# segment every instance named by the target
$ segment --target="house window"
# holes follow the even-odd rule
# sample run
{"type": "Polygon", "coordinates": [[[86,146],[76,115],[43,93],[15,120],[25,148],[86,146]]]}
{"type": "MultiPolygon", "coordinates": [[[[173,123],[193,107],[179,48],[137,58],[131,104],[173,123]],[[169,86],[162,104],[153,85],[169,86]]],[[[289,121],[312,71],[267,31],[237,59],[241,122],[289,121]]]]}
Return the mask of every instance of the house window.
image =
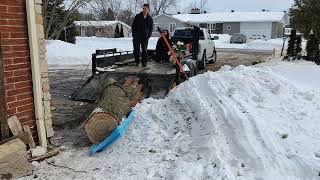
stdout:
{"type": "Polygon", "coordinates": [[[99,37],[102,36],[102,28],[101,27],[97,27],[95,30],[95,36],[99,37]]]}
{"type": "Polygon", "coordinates": [[[159,27],[159,23],[154,23],[153,28],[153,32],[157,32],[159,30],[157,28],[159,27]]]}
{"type": "Polygon", "coordinates": [[[169,26],[169,32],[172,33],[173,33],[176,27],[176,23],[170,23],[169,26]]]}
{"type": "Polygon", "coordinates": [[[80,30],[80,34],[82,37],[86,36],[86,28],[85,27],[81,27],[80,30]]]}
{"type": "Polygon", "coordinates": [[[208,28],[207,29],[209,30],[210,34],[215,34],[215,24],[208,24],[208,28]]]}
{"type": "Polygon", "coordinates": [[[232,30],[232,29],[231,25],[228,25],[227,28],[228,31],[232,30]]]}

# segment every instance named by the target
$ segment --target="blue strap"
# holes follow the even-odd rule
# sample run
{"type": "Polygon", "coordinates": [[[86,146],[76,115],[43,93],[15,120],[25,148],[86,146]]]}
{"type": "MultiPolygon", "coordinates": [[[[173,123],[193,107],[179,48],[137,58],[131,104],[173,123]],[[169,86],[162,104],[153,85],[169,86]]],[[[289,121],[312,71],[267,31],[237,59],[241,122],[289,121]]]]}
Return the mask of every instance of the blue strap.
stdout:
{"type": "Polygon", "coordinates": [[[90,155],[92,156],[99,152],[101,152],[108,148],[111,145],[117,140],[125,134],[129,127],[132,122],[133,122],[135,113],[136,111],[134,108],[130,113],[128,117],[128,118],[125,119],[122,124],[117,127],[105,140],[100,143],[101,144],[91,146],[90,151],[90,155]]]}

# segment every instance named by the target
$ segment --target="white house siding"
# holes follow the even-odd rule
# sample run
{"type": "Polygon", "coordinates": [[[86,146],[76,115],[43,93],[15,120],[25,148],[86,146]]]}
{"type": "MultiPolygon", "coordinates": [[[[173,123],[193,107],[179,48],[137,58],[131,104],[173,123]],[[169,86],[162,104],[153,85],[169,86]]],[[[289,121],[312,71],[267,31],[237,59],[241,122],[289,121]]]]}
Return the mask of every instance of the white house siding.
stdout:
{"type": "Polygon", "coordinates": [[[176,19],[166,15],[160,15],[153,18],[154,26],[154,31],[152,35],[153,36],[158,37],[159,35],[158,30],[157,32],[157,27],[160,27],[161,29],[168,30],[170,31],[170,27],[171,25],[171,29],[170,36],[174,35],[173,34],[174,29],[177,28],[182,27],[186,27],[190,26],[189,24],[182,22],[176,19]]]}
{"type": "Polygon", "coordinates": [[[272,37],[272,22],[241,22],[240,25],[240,33],[242,33],[249,37],[253,35],[265,35],[267,39],[271,39],[272,37]]]}

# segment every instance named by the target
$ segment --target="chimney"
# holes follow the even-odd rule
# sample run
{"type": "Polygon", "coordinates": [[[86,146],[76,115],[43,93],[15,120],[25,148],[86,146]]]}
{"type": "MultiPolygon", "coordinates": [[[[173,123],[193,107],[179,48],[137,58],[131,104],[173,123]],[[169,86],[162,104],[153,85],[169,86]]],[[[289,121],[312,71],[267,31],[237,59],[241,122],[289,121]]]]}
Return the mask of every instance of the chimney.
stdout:
{"type": "Polygon", "coordinates": [[[204,14],[208,13],[206,12],[208,11],[203,11],[204,14]]]}
{"type": "Polygon", "coordinates": [[[177,12],[177,14],[181,14],[181,12],[177,12]]]}
{"type": "Polygon", "coordinates": [[[262,9],[262,12],[266,12],[266,9],[262,9]]]}
{"type": "Polygon", "coordinates": [[[198,8],[192,8],[191,11],[190,15],[191,14],[201,14],[201,10],[198,8]]]}
{"type": "Polygon", "coordinates": [[[234,13],[236,11],[232,10],[231,9],[231,13],[234,13]]]}

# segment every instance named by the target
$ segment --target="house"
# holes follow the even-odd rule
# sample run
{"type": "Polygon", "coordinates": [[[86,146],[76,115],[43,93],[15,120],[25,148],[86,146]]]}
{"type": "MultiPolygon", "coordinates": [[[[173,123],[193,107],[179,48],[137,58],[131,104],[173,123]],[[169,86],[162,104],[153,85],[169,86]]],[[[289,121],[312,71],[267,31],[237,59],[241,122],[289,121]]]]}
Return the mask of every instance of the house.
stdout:
{"type": "Polygon", "coordinates": [[[236,33],[242,33],[249,37],[253,35],[262,35],[266,36],[266,39],[278,38],[283,37],[284,32],[284,27],[288,22],[288,17],[287,13],[283,12],[271,12],[267,11],[257,12],[226,12],[204,13],[201,14],[200,11],[198,13],[186,14],[178,14],[170,16],[168,15],[159,15],[154,18],[155,27],[156,26],[163,28],[169,28],[171,33],[175,27],[187,26],[196,25],[202,27],[208,28],[211,34],[228,34],[232,35],[236,33]]]}
{"type": "Polygon", "coordinates": [[[122,26],[123,29],[124,35],[124,37],[129,37],[129,32],[131,29],[131,27],[125,23],[120,21],[75,21],[74,23],[76,27],[78,34],[78,36],[87,37],[93,36],[100,37],[106,37],[111,38],[115,37],[115,33],[116,27],[117,25],[119,28],[120,31],[122,26]]]}
{"type": "Polygon", "coordinates": [[[16,116],[22,125],[29,125],[33,136],[36,142],[45,147],[47,146],[47,139],[53,136],[51,108],[50,107],[50,91],[48,73],[48,66],[46,62],[46,49],[44,35],[42,12],[42,0],[1,0],[0,3],[0,91],[0,141],[7,139],[10,135],[7,122],[8,117],[16,116]]]}
{"type": "Polygon", "coordinates": [[[153,17],[154,27],[152,36],[156,37],[160,35],[159,34],[157,27],[159,27],[164,30],[168,30],[171,36],[172,36],[174,31],[176,27],[189,27],[190,25],[190,23],[186,22],[174,17],[174,16],[162,14],[160,15],[156,15],[158,16],[153,17]]]}

